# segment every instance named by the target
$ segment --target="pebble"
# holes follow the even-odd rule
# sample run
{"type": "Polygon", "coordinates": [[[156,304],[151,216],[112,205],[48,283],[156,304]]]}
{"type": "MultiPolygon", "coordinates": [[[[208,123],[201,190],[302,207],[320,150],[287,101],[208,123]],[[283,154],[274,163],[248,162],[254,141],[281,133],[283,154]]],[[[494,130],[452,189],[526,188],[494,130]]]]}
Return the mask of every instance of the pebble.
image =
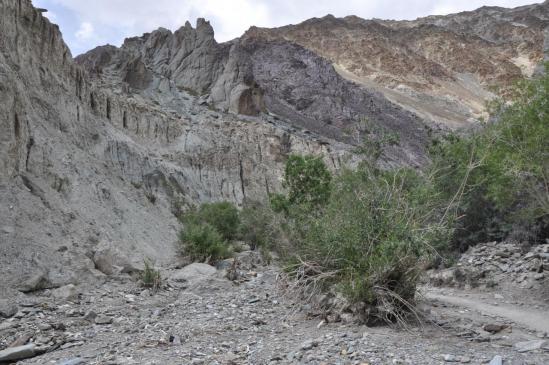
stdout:
{"type": "Polygon", "coordinates": [[[315,340],[308,340],[304,342],[303,342],[300,347],[301,350],[306,351],[318,346],[319,344],[319,342],[315,340]]]}
{"type": "Polygon", "coordinates": [[[95,319],[95,323],[99,325],[104,325],[111,324],[113,320],[111,317],[104,315],[98,315],[95,319]]]}
{"type": "Polygon", "coordinates": [[[446,362],[458,362],[460,361],[459,358],[454,355],[449,354],[445,354],[444,356],[443,354],[443,360],[446,362]]]}

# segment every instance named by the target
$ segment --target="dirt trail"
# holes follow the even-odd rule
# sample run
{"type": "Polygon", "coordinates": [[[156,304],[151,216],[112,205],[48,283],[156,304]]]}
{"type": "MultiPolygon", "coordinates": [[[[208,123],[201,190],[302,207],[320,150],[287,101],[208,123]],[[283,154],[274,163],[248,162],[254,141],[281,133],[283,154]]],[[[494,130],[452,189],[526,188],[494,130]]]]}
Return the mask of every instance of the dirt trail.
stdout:
{"type": "Polygon", "coordinates": [[[530,330],[541,332],[549,332],[549,311],[543,311],[527,307],[508,304],[498,305],[489,304],[486,299],[479,299],[476,295],[468,294],[465,298],[465,293],[455,292],[452,294],[444,294],[431,291],[427,291],[422,295],[429,300],[435,300],[455,306],[462,307],[482,313],[491,316],[496,316],[504,318],[530,330]]]}

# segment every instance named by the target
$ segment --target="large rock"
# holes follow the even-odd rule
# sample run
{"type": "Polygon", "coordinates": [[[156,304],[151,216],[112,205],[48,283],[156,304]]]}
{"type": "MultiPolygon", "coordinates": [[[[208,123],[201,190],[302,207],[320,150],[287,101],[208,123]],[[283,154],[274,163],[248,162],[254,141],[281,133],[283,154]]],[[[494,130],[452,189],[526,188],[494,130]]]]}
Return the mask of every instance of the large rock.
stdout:
{"type": "Polygon", "coordinates": [[[260,116],[265,113],[270,113],[293,127],[295,133],[302,129],[304,134],[314,134],[350,145],[362,143],[363,138],[377,136],[384,130],[398,135],[399,143],[386,149],[386,158],[394,163],[417,166],[427,162],[425,147],[428,137],[425,125],[417,116],[395,105],[380,94],[359,86],[341,77],[326,59],[294,43],[279,39],[275,42],[250,34],[224,44],[215,42],[213,29],[207,21],[199,19],[195,30],[189,23],[175,32],[164,29],[159,29],[140,37],[128,38],[117,51],[110,46],[99,47],[78,57],[77,61],[95,75],[99,82],[111,88],[129,89],[134,93],[153,99],[160,105],[183,112],[187,109],[184,102],[188,94],[201,96],[208,105],[221,111],[250,116],[260,116]],[[154,71],[153,80],[145,87],[134,87],[126,75],[135,73],[135,64],[141,64],[154,71]],[[98,64],[101,69],[109,72],[97,72],[98,64]]]}
{"type": "Polygon", "coordinates": [[[530,340],[532,341],[527,341],[521,342],[514,344],[515,349],[519,352],[527,352],[537,350],[542,348],[543,346],[547,344],[547,341],[543,340],[530,340]]]}
{"type": "Polygon", "coordinates": [[[52,296],[57,300],[63,302],[69,301],[74,302],[78,301],[79,297],[79,292],[76,286],[72,284],[69,284],[62,287],[52,290],[52,296]]]}
{"type": "Polygon", "coordinates": [[[7,318],[11,317],[17,313],[18,309],[17,305],[14,302],[7,299],[0,299],[0,317],[4,317],[7,318]]]}
{"type": "Polygon", "coordinates": [[[25,280],[18,286],[18,290],[22,292],[27,293],[45,289],[50,288],[52,285],[50,281],[45,274],[35,274],[29,277],[25,280]]]}
{"type": "Polygon", "coordinates": [[[20,360],[32,357],[36,355],[36,345],[32,344],[28,344],[28,345],[13,347],[0,351],[0,363],[17,361],[20,360]]]}
{"type": "Polygon", "coordinates": [[[216,268],[210,265],[205,264],[201,263],[195,263],[188,265],[172,274],[169,278],[171,282],[179,284],[193,284],[205,280],[214,276],[217,272],[216,268]]]}
{"type": "Polygon", "coordinates": [[[107,275],[112,275],[122,273],[129,273],[129,274],[142,271],[137,266],[131,263],[130,259],[119,250],[107,243],[101,243],[99,247],[93,256],[93,261],[95,265],[96,269],[107,275]]]}
{"type": "Polygon", "coordinates": [[[122,50],[111,47],[99,53],[90,65],[91,76],[74,62],[58,28],[33,7],[30,0],[0,1],[0,210],[2,250],[0,257],[0,286],[19,287],[25,292],[56,286],[96,279],[97,275],[87,258],[95,260],[94,266],[109,274],[134,270],[118,259],[130,257],[137,264],[147,257],[161,266],[176,262],[175,242],[180,225],[174,213],[200,202],[228,200],[240,204],[245,200],[267,200],[268,194],[280,190],[285,160],[290,153],[323,155],[330,168],[335,170],[354,158],[348,145],[328,139],[297,133],[272,117],[246,118],[211,110],[208,105],[198,105],[199,92],[212,103],[207,90],[215,79],[219,98],[228,102],[235,85],[247,85],[235,94],[234,102],[241,112],[252,113],[255,107],[261,108],[262,88],[246,76],[249,68],[235,52],[232,66],[225,69],[219,65],[227,60],[230,44],[216,45],[211,27],[203,20],[194,29],[189,25],[174,33],[165,30],[151,33],[150,37],[128,40],[122,50]],[[94,81],[107,68],[114,78],[106,83],[94,81]],[[21,285],[21,279],[34,272],[46,273],[21,285]],[[115,251],[97,245],[107,241],[115,251]],[[149,67],[156,63],[162,70],[149,67]],[[221,70],[227,71],[222,81],[221,70]]]}

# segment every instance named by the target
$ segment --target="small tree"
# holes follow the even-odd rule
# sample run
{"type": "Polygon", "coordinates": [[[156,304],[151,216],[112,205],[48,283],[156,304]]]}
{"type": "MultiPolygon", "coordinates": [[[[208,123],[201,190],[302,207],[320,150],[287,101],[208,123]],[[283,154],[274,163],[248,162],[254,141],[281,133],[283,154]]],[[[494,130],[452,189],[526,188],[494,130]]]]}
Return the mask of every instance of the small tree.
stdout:
{"type": "Polygon", "coordinates": [[[287,196],[279,195],[281,194],[271,196],[271,204],[274,210],[278,212],[283,211],[288,212],[290,206],[306,206],[308,209],[326,204],[330,196],[332,176],[324,163],[320,157],[308,156],[291,155],[286,162],[283,185],[288,191],[287,196]]]}

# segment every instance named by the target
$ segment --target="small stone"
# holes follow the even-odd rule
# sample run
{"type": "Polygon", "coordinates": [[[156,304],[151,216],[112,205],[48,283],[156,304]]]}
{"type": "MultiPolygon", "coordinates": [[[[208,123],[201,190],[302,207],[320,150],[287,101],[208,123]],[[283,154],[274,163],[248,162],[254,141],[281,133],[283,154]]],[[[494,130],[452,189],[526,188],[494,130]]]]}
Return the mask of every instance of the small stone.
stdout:
{"type": "Polygon", "coordinates": [[[84,316],[84,319],[91,322],[94,322],[97,316],[97,315],[93,310],[89,310],[84,316]]]}
{"type": "Polygon", "coordinates": [[[181,345],[181,340],[179,336],[175,335],[171,335],[169,338],[169,342],[173,345],[181,345]]]}
{"type": "Polygon", "coordinates": [[[443,354],[443,360],[446,362],[459,362],[459,358],[454,355],[449,354],[445,354],[444,356],[443,354]]]}
{"type": "Polygon", "coordinates": [[[492,334],[497,333],[508,327],[506,325],[492,324],[487,324],[483,326],[483,329],[484,331],[492,333],[492,334]]]}
{"type": "Polygon", "coordinates": [[[318,346],[319,342],[315,340],[308,340],[304,342],[303,342],[300,347],[301,350],[306,351],[318,346]]]}
{"type": "Polygon", "coordinates": [[[6,299],[0,299],[0,317],[3,317],[8,318],[13,316],[18,312],[18,308],[16,304],[6,299]]]}
{"type": "Polygon", "coordinates": [[[503,360],[502,356],[498,355],[497,355],[490,361],[489,365],[503,365],[503,360]]]}
{"type": "Polygon", "coordinates": [[[37,325],[37,328],[42,331],[46,331],[52,329],[52,326],[50,324],[46,323],[41,323],[37,325]]]}
{"type": "Polygon", "coordinates": [[[70,301],[74,302],[78,300],[79,294],[77,289],[75,285],[71,284],[52,290],[52,295],[56,300],[64,302],[69,301],[70,301]]]}
{"type": "Polygon", "coordinates": [[[544,340],[531,340],[533,341],[528,341],[516,343],[514,346],[517,350],[517,351],[522,353],[536,350],[540,349],[547,342],[544,340]]]}
{"type": "Polygon", "coordinates": [[[106,325],[111,324],[113,320],[112,319],[111,317],[104,315],[98,315],[95,319],[95,323],[99,325],[106,325]]]}
{"type": "Polygon", "coordinates": [[[503,300],[504,298],[504,296],[500,294],[494,294],[494,298],[499,300],[503,300]]]}
{"type": "Polygon", "coordinates": [[[22,292],[27,293],[44,289],[51,287],[51,284],[47,278],[42,274],[37,274],[30,277],[26,280],[19,286],[18,290],[22,292]]]}
{"type": "Polygon", "coordinates": [[[462,356],[464,357],[461,357],[460,362],[463,363],[470,363],[471,361],[472,360],[468,357],[466,356],[462,356]]]}

